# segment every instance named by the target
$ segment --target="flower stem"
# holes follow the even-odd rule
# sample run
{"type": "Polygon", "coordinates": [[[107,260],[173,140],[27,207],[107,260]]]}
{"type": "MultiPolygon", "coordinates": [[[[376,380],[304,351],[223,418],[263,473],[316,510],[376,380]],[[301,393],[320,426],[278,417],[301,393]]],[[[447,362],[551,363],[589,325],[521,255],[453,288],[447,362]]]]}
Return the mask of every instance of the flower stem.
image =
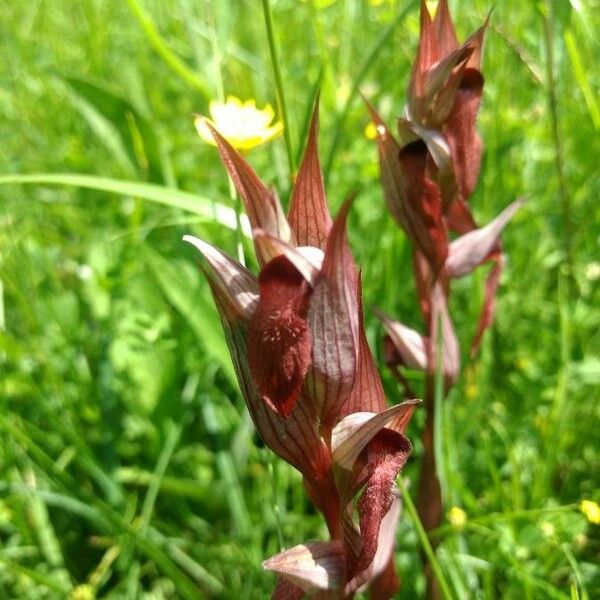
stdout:
{"type": "Polygon", "coordinates": [[[404,483],[400,481],[400,488],[405,505],[415,527],[423,550],[434,573],[440,589],[442,596],[445,600],[453,600],[453,596],[432,547],[427,534],[420,519],[415,506],[410,495],[406,489],[404,483]]]}
{"type": "Polygon", "coordinates": [[[554,65],[554,39],[553,6],[551,1],[547,0],[544,9],[543,17],[544,37],[546,56],[546,84],[548,105],[550,114],[555,158],[555,162],[563,221],[563,250],[565,254],[564,263],[567,273],[569,285],[569,290],[572,296],[576,294],[573,267],[574,263],[573,242],[573,228],[572,199],[567,183],[564,164],[564,153],[559,125],[559,111],[556,87],[557,87],[554,65]]]}
{"type": "Polygon", "coordinates": [[[290,172],[291,179],[295,178],[296,168],[288,116],[285,101],[281,71],[278,58],[270,0],[262,0],[263,10],[266,28],[275,80],[278,109],[284,126],[283,133],[290,172]]]}

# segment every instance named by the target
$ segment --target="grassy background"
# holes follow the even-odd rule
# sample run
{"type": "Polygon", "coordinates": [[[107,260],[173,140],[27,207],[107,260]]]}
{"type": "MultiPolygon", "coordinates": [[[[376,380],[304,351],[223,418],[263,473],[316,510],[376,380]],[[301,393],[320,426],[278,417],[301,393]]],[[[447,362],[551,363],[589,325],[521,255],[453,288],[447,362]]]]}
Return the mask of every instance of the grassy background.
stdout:
{"type": "MultiPolygon", "coordinates": [[[[32,0],[0,3],[0,492],[0,598],[266,598],[274,582],[259,563],[282,547],[325,536],[323,523],[306,501],[298,475],[271,454],[251,432],[206,283],[197,271],[194,252],[180,241],[184,232],[199,235],[235,253],[235,234],[215,218],[215,204],[230,204],[226,178],[214,151],[195,136],[191,117],[224,92],[275,104],[275,88],[259,0],[145,0],[142,8],[132,0],[32,0]],[[14,174],[36,174],[36,183],[16,184],[14,174]],[[81,180],[63,173],[106,178],[81,180]]],[[[485,151],[480,182],[472,203],[478,220],[486,222],[515,197],[526,194],[530,200],[504,235],[508,264],[499,294],[496,322],[475,362],[464,356],[464,376],[444,406],[443,478],[446,507],[462,507],[469,517],[464,527],[442,526],[439,558],[456,598],[600,598],[600,534],[577,509],[582,498],[600,501],[599,386],[600,382],[599,197],[600,116],[597,31],[600,24],[599,0],[496,1],[485,54],[486,87],[480,122],[485,151]],[[552,47],[554,73],[549,72],[548,47],[552,47]]],[[[364,275],[366,308],[377,305],[419,328],[407,243],[383,209],[374,144],[362,135],[368,116],[356,92],[359,87],[389,119],[400,114],[418,35],[418,8],[405,0],[277,0],[273,7],[293,143],[299,151],[312,94],[322,80],[321,147],[332,209],[351,191],[361,191],[350,220],[351,243],[364,275]]],[[[404,583],[400,598],[418,598],[424,587],[415,528],[406,515],[400,525],[396,557],[404,583]]],[[[456,282],[453,311],[464,349],[473,334],[485,272],[456,282]]],[[[250,160],[287,202],[290,178],[282,139],[252,152],[250,160]]],[[[459,32],[463,37],[480,25],[491,5],[487,0],[453,2],[459,32]]],[[[420,414],[409,429],[416,451],[404,474],[413,483],[418,475],[420,414]]],[[[380,355],[381,328],[369,310],[366,321],[375,352],[380,355]]],[[[390,402],[400,400],[396,384],[383,372],[390,402]]]]}

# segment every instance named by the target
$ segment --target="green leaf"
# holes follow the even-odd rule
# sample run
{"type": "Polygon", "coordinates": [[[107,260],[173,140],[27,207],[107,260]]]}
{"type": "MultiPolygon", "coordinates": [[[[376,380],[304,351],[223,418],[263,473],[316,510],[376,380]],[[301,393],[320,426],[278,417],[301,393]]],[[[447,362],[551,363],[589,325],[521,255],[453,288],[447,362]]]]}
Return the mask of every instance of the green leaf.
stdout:
{"type": "MultiPolygon", "coordinates": [[[[0,185],[7,184],[34,184],[70,186],[91,189],[120,195],[137,197],[170,207],[186,210],[203,218],[208,222],[216,222],[235,231],[236,221],[235,211],[231,208],[203,197],[184,191],[155,184],[127,181],[109,178],[69,173],[36,173],[34,174],[20,174],[0,176],[0,185]]],[[[244,233],[249,236],[250,232],[247,221],[243,216],[242,221],[244,233]]]]}

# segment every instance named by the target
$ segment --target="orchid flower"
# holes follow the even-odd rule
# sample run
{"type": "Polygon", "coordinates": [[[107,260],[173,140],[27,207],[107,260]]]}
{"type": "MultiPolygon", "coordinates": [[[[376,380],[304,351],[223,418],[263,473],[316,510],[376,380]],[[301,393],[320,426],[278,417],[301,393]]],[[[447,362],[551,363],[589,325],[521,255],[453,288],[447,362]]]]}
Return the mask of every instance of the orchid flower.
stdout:
{"type": "MultiPolygon", "coordinates": [[[[407,91],[407,104],[403,118],[398,119],[398,137],[394,136],[376,110],[367,102],[376,131],[382,184],[387,208],[396,222],[405,232],[412,246],[413,268],[419,304],[425,326],[425,332],[417,331],[378,311],[387,333],[383,343],[386,362],[409,396],[414,395],[403,372],[404,368],[425,371],[424,389],[425,425],[422,433],[423,449],[417,505],[419,515],[426,530],[431,531],[440,525],[443,513],[440,483],[437,477],[434,436],[435,376],[438,365],[443,377],[443,394],[454,384],[460,371],[460,349],[449,306],[452,280],[467,275],[483,263],[493,263],[485,284],[483,306],[471,348],[472,355],[477,351],[484,333],[493,321],[495,298],[504,262],[500,239],[501,233],[523,202],[517,199],[485,226],[478,227],[468,204],[478,179],[482,148],[476,125],[484,81],[481,71],[481,58],[487,22],[462,44],[458,41],[446,0],[439,0],[435,17],[430,15],[426,2],[421,0],[420,40],[407,91]]],[[[434,580],[430,569],[426,569],[429,597],[436,597],[434,580]]]]}
{"type": "Polygon", "coordinates": [[[382,386],[367,342],[363,324],[360,278],[347,241],[346,221],[352,200],[346,201],[333,221],[327,206],[318,153],[318,110],[315,106],[302,163],[293,190],[287,219],[275,192],[264,185],[248,163],[215,128],[210,128],[223,162],[246,208],[260,270],[257,276],[207,242],[191,236],[184,237],[204,255],[203,272],[207,278],[220,315],[242,393],[257,430],[268,447],[302,473],[309,498],[325,517],[332,541],[303,543],[266,560],[263,567],[280,574],[273,598],[295,598],[317,594],[323,598],[351,598],[356,591],[370,585],[374,598],[391,598],[397,586],[392,557],[396,526],[400,512],[400,502],[394,479],[406,461],[412,448],[404,433],[416,400],[387,408],[382,386]]]}
{"type": "MultiPolygon", "coordinates": [[[[481,264],[491,261],[495,263],[488,277],[483,307],[471,352],[477,351],[483,334],[493,321],[494,299],[504,263],[499,239],[502,231],[524,200],[515,201],[487,226],[478,229],[467,203],[478,178],[482,147],[476,128],[476,119],[482,93],[481,54],[487,22],[461,45],[458,41],[446,0],[440,0],[433,19],[424,0],[421,4],[420,43],[409,84],[406,117],[398,120],[399,137],[397,141],[375,109],[367,103],[372,119],[376,126],[382,181],[386,203],[391,214],[413,243],[414,269],[420,304],[427,330],[422,338],[428,357],[420,368],[435,369],[434,330],[440,321],[444,336],[444,346],[441,359],[448,382],[454,382],[459,370],[459,349],[448,308],[448,297],[451,279],[468,274],[481,264]],[[450,231],[460,235],[451,242],[450,231]]],[[[397,349],[397,365],[407,364],[401,355],[416,333],[411,330],[407,339],[400,340],[405,326],[385,317],[388,339],[397,349]]]]}

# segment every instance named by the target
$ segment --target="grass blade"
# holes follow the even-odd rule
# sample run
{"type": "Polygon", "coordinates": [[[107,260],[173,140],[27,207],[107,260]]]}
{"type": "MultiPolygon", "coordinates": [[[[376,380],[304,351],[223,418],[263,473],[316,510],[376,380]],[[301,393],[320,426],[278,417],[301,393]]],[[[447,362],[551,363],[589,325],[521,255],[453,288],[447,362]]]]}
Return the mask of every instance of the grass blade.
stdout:
{"type": "MultiPolygon", "coordinates": [[[[204,218],[208,222],[216,222],[232,230],[236,229],[236,218],[235,211],[231,208],[192,193],[155,184],[127,181],[109,178],[69,173],[37,173],[35,174],[20,174],[0,176],[0,185],[9,184],[32,184],[69,186],[89,189],[126,196],[133,196],[171,207],[185,210],[204,218]]],[[[242,221],[244,233],[250,235],[249,227],[244,217],[242,221]]]]}

